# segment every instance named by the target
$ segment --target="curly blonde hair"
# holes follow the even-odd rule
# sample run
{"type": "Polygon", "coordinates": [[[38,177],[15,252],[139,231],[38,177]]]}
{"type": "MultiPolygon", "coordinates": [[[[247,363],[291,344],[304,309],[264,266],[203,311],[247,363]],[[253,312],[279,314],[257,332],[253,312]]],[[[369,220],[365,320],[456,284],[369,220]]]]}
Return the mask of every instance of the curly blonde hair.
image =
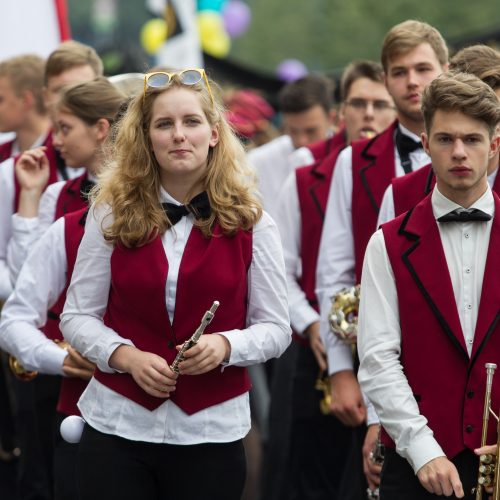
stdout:
{"type": "MultiPolygon", "coordinates": [[[[200,229],[206,237],[211,237],[216,221],[225,235],[234,235],[239,229],[250,230],[262,216],[262,206],[254,194],[254,177],[246,163],[245,151],[224,117],[224,109],[216,91],[213,103],[207,88],[203,82],[189,86],[183,85],[177,76],[173,76],[171,83],[164,89],[148,89],[144,95],[139,95],[133,99],[120,122],[116,124],[116,134],[107,156],[112,160],[100,176],[99,187],[94,194],[96,204],[110,204],[113,220],[103,231],[105,239],[115,244],[119,242],[127,247],[137,247],[147,243],[170,228],[171,224],[164,212],[159,199],[160,189],[160,167],[153,152],[149,136],[149,131],[154,102],[159,95],[179,86],[194,92],[199,96],[202,109],[210,126],[218,128],[219,139],[217,144],[209,150],[206,168],[200,183],[208,195],[212,210],[209,219],[195,220],[194,225],[200,229]]],[[[188,193],[187,199],[178,201],[188,202],[194,193],[188,193]]],[[[216,85],[210,81],[212,91],[216,90],[216,85]]]]}

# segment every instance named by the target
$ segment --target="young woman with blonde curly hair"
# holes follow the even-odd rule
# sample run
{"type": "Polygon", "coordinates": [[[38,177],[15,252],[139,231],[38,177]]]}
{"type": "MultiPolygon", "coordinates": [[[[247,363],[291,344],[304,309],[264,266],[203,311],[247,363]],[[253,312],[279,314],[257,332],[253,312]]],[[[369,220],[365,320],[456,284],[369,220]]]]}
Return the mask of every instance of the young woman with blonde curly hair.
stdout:
{"type": "Polygon", "coordinates": [[[250,427],[247,366],[281,355],[290,340],[284,266],[277,228],[254,196],[244,164],[244,151],[223,117],[223,111],[203,70],[187,70],[171,74],[159,72],[145,75],[144,94],[135,98],[118,127],[112,154],[113,162],[102,176],[80,249],[62,320],[62,331],[70,343],[98,366],[78,405],[86,422],[79,450],[79,483],[81,499],[161,499],[240,498],[245,478],[245,458],[242,441],[250,427]],[[186,351],[177,375],[171,366],[182,344],[190,338],[215,300],[221,304],[198,343],[186,351]]]}

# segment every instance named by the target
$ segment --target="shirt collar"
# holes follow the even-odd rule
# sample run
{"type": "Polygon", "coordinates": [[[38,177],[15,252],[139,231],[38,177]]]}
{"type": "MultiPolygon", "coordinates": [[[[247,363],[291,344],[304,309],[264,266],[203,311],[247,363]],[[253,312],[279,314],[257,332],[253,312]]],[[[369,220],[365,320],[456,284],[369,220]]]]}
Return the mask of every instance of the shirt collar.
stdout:
{"type": "MultiPolygon", "coordinates": [[[[451,212],[452,211],[458,209],[463,209],[463,207],[448,199],[441,193],[436,185],[433,191],[431,201],[432,203],[433,213],[436,219],[451,212]]],[[[492,216],[493,218],[495,208],[493,195],[489,184],[484,194],[469,207],[469,209],[473,208],[478,209],[492,216]]]]}
{"type": "Polygon", "coordinates": [[[398,123],[398,126],[401,132],[405,135],[413,139],[414,141],[419,142],[421,141],[421,137],[420,136],[415,134],[409,130],[400,123],[398,123]]]}
{"type": "Polygon", "coordinates": [[[167,202],[170,203],[181,206],[183,204],[178,201],[171,195],[160,185],[160,202],[163,203],[167,202]]]}

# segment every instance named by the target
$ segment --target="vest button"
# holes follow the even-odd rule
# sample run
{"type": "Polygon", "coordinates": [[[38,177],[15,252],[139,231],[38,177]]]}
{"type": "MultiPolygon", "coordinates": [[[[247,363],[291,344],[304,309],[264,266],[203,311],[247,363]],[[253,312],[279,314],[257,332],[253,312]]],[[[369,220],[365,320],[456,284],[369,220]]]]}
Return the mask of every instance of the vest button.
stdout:
{"type": "Polygon", "coordinates": [[[468,398],[471,399],[473,398],[475,393],[474,394],[474,390],[473,392],[472,390],[468,392],[467,395],[468,398]]]}
{"type": "Polygon", "coordinates": [[[170,340],[167,345],[168,348],[170,349],[174,349],[175,347],[174,342],[170,340]]]}
{"type": "Polygon", "coordinates": [[[465,429],[468,434],[469,432],[469,434],[473,432],[474,428],[471,424],[467,425],[465,429]]]}

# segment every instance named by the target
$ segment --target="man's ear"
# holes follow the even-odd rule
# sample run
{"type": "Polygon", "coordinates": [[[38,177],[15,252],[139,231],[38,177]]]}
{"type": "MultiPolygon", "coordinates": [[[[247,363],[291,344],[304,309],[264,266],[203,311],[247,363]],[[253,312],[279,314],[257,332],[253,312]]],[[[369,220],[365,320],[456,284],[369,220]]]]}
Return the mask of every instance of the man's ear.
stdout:
{"type": "Polygon", "coordinates": [[[429,139],[426,132],[422,132],[424,133],[421,133],[421,140],[424,151],[430,156],[429,143],[429,139]]]}

